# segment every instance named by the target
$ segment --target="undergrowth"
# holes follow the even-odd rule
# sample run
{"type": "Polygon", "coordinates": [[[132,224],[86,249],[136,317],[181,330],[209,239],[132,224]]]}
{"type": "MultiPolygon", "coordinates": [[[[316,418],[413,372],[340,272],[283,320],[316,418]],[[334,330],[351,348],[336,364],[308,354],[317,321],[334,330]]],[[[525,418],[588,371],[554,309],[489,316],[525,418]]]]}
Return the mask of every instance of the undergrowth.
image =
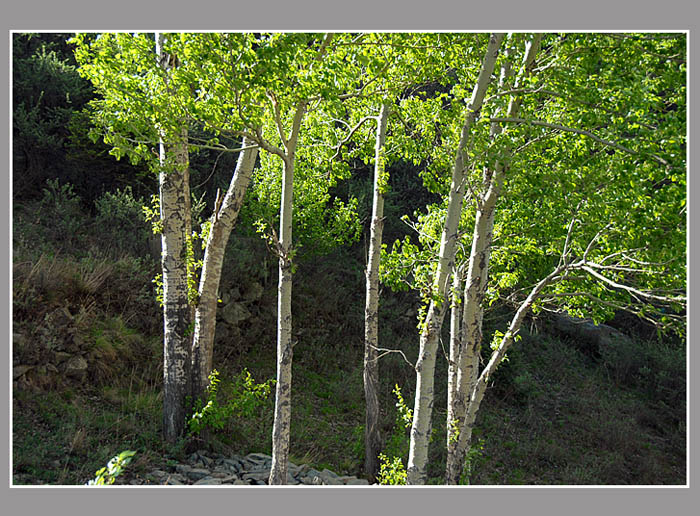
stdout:
{"type": "MultiPolygon", "coordinates": [[[[149,253],[148,230],[117,231],[106,225],[106,213],[129,219],[138,201],[127,190],[106,197],[92,212],[77,201],[70,188],[51,183],[39,204],[15,207],[13,221],[13,365],[26,368],[13,387],[13,483],[18,484],[84,484],[116,454],[125,449],[136,451],[135,458],[117,482],[126,482],[185,457],[191,446],[208,446],[196,435],[170,447],[161,442],[162,322],[151,281],[158,268],[149,253]],[[84,376],[68,378],[49,366],[66,354],[84,356],[89,366],[84,376]]],[[[685,480],[685,348],[681,345],[636,339],[589,356],[574,343],[547,335],[524,333],[523,340],[515,344],[488,389],[475,425],[468,480],[472,484],[683,484],[685,480]]],[[[358,245],[301,263],[294,281],[295,322],[290,460],[351,475],[362,475],[364,407],[362,378],[364,282],[362,246],[358,245]]],[[[246,368],[255,379],[275,378],[275,265],[262,243],[243,234],[232,237],[221,291],[232,297],[255,285],[264,292],[248,305],[252,315],[236,329],[218,325],[214,361],[220,374],[216,400],[220,407],[228,406],[241,396],[240,372],[246,368]]],[[[396,383],[406,409],[413,404],[415,373],[410,363],[417,359],[416,300],[411,294],[384,292],[380,312],[380,337],[387,347],[404,352],[389,354],[380,361],[380,418],[386,479],[399,484],[407,455],[406,411],[397,413],[396,383]]],[[[258,398],[249,410],[226,413],[209,444],[234,453],[270,452],[274,395],[258,398]]],[[[436,391],[428,469],[429,483],[440,484],[445,464],[446,362],[441,355],[437,362],[436,391]]],[[[485,319],[486,338],[503,326],[500,318],[485,319]]]]}

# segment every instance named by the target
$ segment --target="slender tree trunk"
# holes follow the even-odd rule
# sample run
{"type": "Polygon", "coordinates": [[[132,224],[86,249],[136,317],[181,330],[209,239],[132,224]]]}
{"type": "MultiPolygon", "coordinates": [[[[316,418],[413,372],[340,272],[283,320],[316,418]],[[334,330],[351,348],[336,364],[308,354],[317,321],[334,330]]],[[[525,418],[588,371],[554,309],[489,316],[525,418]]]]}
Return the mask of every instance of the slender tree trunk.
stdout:
{"type": "MultiPolygon", "coordinates": [[[[160,196],[162,232],[163,307],[164,311],[164,437],[169,442],[173,442],[183,434],[185,419],[185,399],[188,393],[189,365],[189,349],[187,345],[187,330],[189,315],[189,306],[187,293],[186,246],[183,201],[183,180],[181,172],[174,170],[160,172],[160,196]]],[[[163,145],[160,154],[164,154],[163,145]]]]}
{"type": "Polygon", "coordinates": [[[291,416],[292,364],[293,354],[292,329],[292,309],[291,305],[292,291],[292,254],[293,185],[296,148],[301,124],[306,108],[306,102],[300,102],[297,106],[293,119],[290,135],[288,139],[279,131],[285,147],[285,154],[283,158],[283,168],[279,239],[278,243],[279,265],[277,339],[277,370],[275,408],[272,438],[272,459],[269,485],[287,484],[287,478],[291,416]]]}
{"type": "Polygon", "coordinates": [[[467,397],[471,391],[471,387],[477,376],[482,339],[482,323],[483,311],[482,304],[487,281],[496,202],[502,186],[503,174],[502,169],[488,174],[494,176],[489,189],[477,212],[464,297],[462,325],[462,342],[457,360],[456,385],[448,416],[448,428],[453,428],[453,435],[448,444],[446,482],[450,484],[458,483],[465,462],[458,449],[458,441],[454,436],[460,434],[460,423],[464,423],[468,402],[467,397]]]}
{"type": "Polygon", "coordinates": [[[363,378],[366,404],[365,419],[365,473],[372,482],[378,474],[378,455],[381,449],[381,442],[379,430],[379,407],[378,396],[379,372],[377,347],[378,343],[379,268],[384,220],[383,212],[384,196],[387,180],[385,172],[384,146],[389,109],[389,105],[383,104],[378,119],[376,138],[373,204],[366,278],[365,329],[365,344],[363,378]]]}
{"type": "MultiPolygon", "coordinates": [[[[160,203],[162,230],[162,253],[161,258],[163,287],[164,345],[163,434],[166,441],[174,442],[183,435],[186,415],[185,399],[189,392],[189,347],[187,343],[187,333],[189,317],[189,305],[187,291],[187,267],[186,263],[187,247],[187,227],[186,198],[190,195],[186,188],[187,162],[186,143],[167,148],[161,137],[159,154],[161,170],[159,175],[160,203]]],[[[171,57],[163,52],[164,35],[156,33],[156,47],[157,57],[162,67],[167,70],[172,66],[171,57]]]]}
{"type": "Polygon", "coordinates": [[[252,147],[250,141],[244,139],[242,144],[244,148],[239,155],[235,171],[227,191],[223,198],[217,198],[209,229],[198,292],[199,298],[195,314],[194,340],[192,346],[192,399],[202,398],[209,383],[208,377],[213,368],[213,358],[218,292],[226,246],[240,210],[252,173],[258,153],[258,147],[252,147]]]}
{"type": "MultiPolygon", "coordinates": [[[[493,170],[485,169],[484,178],[487,189],[477,211],[464,295],[461,353],[457,360],[457,386],[452,399],[452,406],[448,411],[450,418],[447,423],[448,428],[456,428],[453,438],[448,442],[445,480],[446,484],[457,484],[464,467],[475,419],[486,385],[480,386],[477,380],[479,359],[482,343],[483,301],[487,285],[496,205],[501,192],[507,169],[508,155],[503,160],[497,163],[493,170]]],[[[540,48],[541,35],[535,35],[527,47],[521,72],[516,81],[515,88],[519,87],[532,70],[535,57],[540,48]]],[[[509,117],[518,113],[522,99],[518,97],[510,101],[508,108],[509,117]]],[[[500,126],[492,125],[490,137],[494,138],[500,131],[500,126]]],[[[509,72],[504,66],[501,76],[501,86],[509,72]]]]}
{"type": "Polygon", "coordinates": [[[434,294],[440,301],[430,303],[420,336],[420,345],[418,361],[416,365],[416,388],[407,473],[407,484],[424,484],[426,479],[426,471],[434,394],[434,372],[438,340],[447,305],[445,301],[450,273],[454,266],[455,247],[458,234],[458,225],[461,214],[465,192],[465,153],[472,123],[476,118],[480,109],[494,69],[499,47],[503,38],[503,34],[491,34],[488,45],[468,108],[453,166],[447,213],[442,235],[438,264],[433,283],[434,294]]]}
{"type": "Polygon", "coordinates": [[[456,394],[457,382],[457,361],[460,355],[460,347],[463,340],[461,336],[461,326],[462,300],[461,291],[463,279],[463,272],[461,267],[456,267],[453,274],[450,328],[450,347],[448,369],[447,410],[447,449],[456,441],[458,435],[456,427],[448,424],[455,419],[452,412],[454,407],[454,398],[456,394]]]}
{"type": "Polygon", "coordinates": [[[458,442],[458,452],[464,460],[470,444],[475,421],[489,381],[492,375],[500,364],[518,332],[526,315],[534,302],[545,287],[555,281],[558,275],[565,269],[567,265],[561,265],[535,286],[516,312],[510,323],[508,330],[502,338],[497,349],[493,352],[489,361],[477,379],[473,382],[469,396],[470,401],[462,424],[458,442]]]}
{"type": "Polygon", "coordinates": [[[188,332],[188,336],[191,345],[192,334],[195,312],[195,304],[191,302],[191,293],[194,272],[193,268],[194,258],[194,252],[192,236],[192,208],[190,186],[189,155],[188,144],[188,129],[186,120],[181,121],[182,126],[180,136],[180,142],[174,148],[175,157],[178,167],[183,171],[184,211],[186,245],[187,253],[186,261],[188,284],[188,298],[190,299],[187,324],[188,332]]]}
{"type": "Polygon", "coordinates": [[[290,255],[292,235],[292,212],[294,165],[294,157],[287,157],[284,161],[282,188],[281,213],[279,245],[280,249],[279,266],[278,297],[277,360],[277,374],[275,408],[272,442],[272,463],[269,484],[287,484],[287,479],[291,410],[292,362],[293,355],[291,298],[292,294],[292,264],[290,255]]]}
{"type": "MultiPolygon", "coordinates": [[[[288,138],[284,136],[283,124],[277,108],[277,102],[272,96],[276,125],[285,149],[283,155],[283,169],[279,240],[278,245],[279,265],[277,341],[277,371],[275,409],[272,438],[272,460],[269,481],[270,485],[287,484],[291,413],[292,363],[293,353],[292,330],[292,313],[291,306],[293,269],[292,236],[293,186],[296,149],[302,121],[307,107],[307,100],[298,101],[292,120],[292,126],[288,138]]],[[[321,62],[333,37],[332,32],[325,35],[314,62],[321,62]]],[[[260,143],[265,147],[262,137],[260,143]]]]}

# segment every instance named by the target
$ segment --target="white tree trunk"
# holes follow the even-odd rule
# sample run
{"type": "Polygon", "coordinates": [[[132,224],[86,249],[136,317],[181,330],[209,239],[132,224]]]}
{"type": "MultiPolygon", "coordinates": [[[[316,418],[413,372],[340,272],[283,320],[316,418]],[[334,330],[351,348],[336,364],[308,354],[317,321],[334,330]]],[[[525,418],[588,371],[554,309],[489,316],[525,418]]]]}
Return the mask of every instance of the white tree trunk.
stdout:
{"type": "Polygon", "coordinates": [[[226,246],[240,210],[252,173],[258,153],[258,148],[253,146],[249,140],[244,139],[242,143],[243,149],[239,155],[236,168],[227,191],[222,200],[217,198],[214,212],[210,220],[210,228],[205,250],[198,292],[199,296],[195,314],[194,340],[192,346],[192,393],[193,399],[201,398],[209,383],[208,377],[213,368],[213,358],[218,292],[226,246]]]}
{"type": "Polygon", "coordinates": [[[528,311],[543,289],[557,278],[567,266],[563,265],[556,269],[536,285],[514,315],[509,326],[508,330],[502,338],[497,348],[492,354],[488,363],[477,379],[472,384],[469,394],[469,404],[460,430],[457,449],[463,462],[470,445],[472,434],[479,408],[482,401],[490,378],[502,361],[516,336],[528,311]]]}
{"type": "Polygon", "coordinates": [[[442,235],[438,264],[433,283],[434,293],[440,302],[431,301],[421,333],[419,355],[416,367],[416,388],[407,473],[407,484],[425,484],[426,472],[433,400],[434,376],[435,363],[438,340],[447,305],[446,299],[448,279],[454,266],[455,247],[458,234],[458,225],[465,196],[465,155],[471,126],[481,108],[485,94],[491,79],[503,34],[491,34],[476,84],[469,104],[453,166],[447,213],[442,235]]]}
{"type": "Polygon", "coordinates": [[[453,279],[451,295],[450,341],[448,369],[447,404],[447,449],[456,441],[457,435],[457,428],[448,424],[455,420],[453,412],[455,403],[454,398],[457,392],[457,361],[461,353],[460,347],[463,340],[461,335],[462,305],[462,298],[461,291],[463,280],[463,272],[461,267],[456,267],[453,273],[453,279]]]}
{"type": "Polygon", "coordinates": [[[456,384],[448,413],[447,427],[453,430],[452,436],[448,441],[448,448],[446,478],[447,483],[453,484],[458,482],[465,461],[459,452],[457,436],[463,431],[460,426],[465,420],[468,402],[467,397],[477,376],[482,339],[482,322],[483,314],[482,303],[487,282],[496,201],[501,190],[503,179],[503,168],[497,165],[497,170],[491,173],[492,178],[490,187],[477,212],[471,250],[464,297],[461,335],[463,340],[459,348],[460,352],[456,359],[456,384]]]}
{"type": "Polygon", "coordinates": [[[389,110],[388,104],[383,104],[378,119],[376,136],[374,182],[373,189],[373,210],[370,228],[370,236],[366,278],[365,329],[365,343],[363,376],[366,405],[365,418],[365,473],[372,482],[378,474],[378,456],[381,446],[379,430],[379,404],[377,391],[379,380],[378,355],[377,351],[378,343],[379,268],[384,220],[383,210],[384,196],[387,180],[385,172],[384,146],[389,110]]]}
{"type": "MultiPolygon", "coordinates": [[[[448,428],[456,429],[452,439],[448,441],[445,481],[449,484],[457,484],[463,470],[476,414],[483,395],[486,384],[480,387],[477,380],[479,359],[482,343],[483,302],[487,284],[496,205],[501,192],[507,169],[508,155],[501,162],[497,163],[493,170],[485,169],[484,178],[487,189],[477,211],[464,295],[461,354],[457,359],[457,385],[452,400],[452,406],[448,411],[449,417],[447,423],[448,428]]],[[[522,68],[515,85],[516,90],[531,72],[534,65],[534,60],[540,46],[541,35],[535,35],[527,46],[522,68]]],[[[509,102],[508,117],[517,115],[522,101],[521,97],[516,97],[509,102]]],[[[491,129],[492,139],[500,132],[500,127],[494,125],[491,129]]],[[[502,86],[508,74],[508,69],[504,67],[501,77],[502,86]]]]}
{"type": "Polygon", "coordinates": [[[272,461],[269,485],[287,484],[287,479],[291,410],[292,362],[293,353],[292,344],[292,315],[291,306],[292,284],[292,264],[289,254],[291,250],[292,225],[293,168],[293,160],[285,159],[282,186],[282,201],[279,244],[281,253],[279,260],[277,349],[277,374],[275,408],[272,441],[272,461]]]}
{"type": "Polygon", "coordinates": [[[306,107],[305,102],[299,102],[295,113],[289,138],[285,140],[284,135],[280,134],[285,144],[285,156],[283,160],[282,194],[281,199],[279,240],[278,244],[279,262],[277,340],[277,370],[275,407],[272,440],[272,459],[269,485],[283,485],[287,482],[291,413],[292,366],[293,353],[292,330],[292,240],[293,190],[295,155],[299,132],[306,107]]]}
{"type": "MultiPolygon", "coordinates": [[[[160,200],[160,214],[162,225],[162,252],[161,256],[163,289],[164,345],[163,432],[165,440],[174,443],[184,432],[186,411],[185,400],[189,392],[189,370],[190,366],[188,338],[189,307],[187,287],[187,231],[189,214],[186,210],[189,193],[187,189],[187,149],[185,141],[168,148],[161,137],[159,148],[159,155],[161,170],[159,176],[160,200]]],[[[172,57],[163,52],[164,35],[156,33],[156,51],[159,62],[166,71],[172,67],[172,57]]]]}

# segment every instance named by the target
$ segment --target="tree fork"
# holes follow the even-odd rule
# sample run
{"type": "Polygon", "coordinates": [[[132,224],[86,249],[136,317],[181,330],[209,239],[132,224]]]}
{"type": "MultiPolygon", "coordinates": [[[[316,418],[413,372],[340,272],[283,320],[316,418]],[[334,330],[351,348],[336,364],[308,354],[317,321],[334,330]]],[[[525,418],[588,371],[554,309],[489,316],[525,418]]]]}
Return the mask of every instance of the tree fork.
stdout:
{"type": "Polygon", "coordinates": [[[503,34],[491,34],[489,39],[486,51],[467,111],[453,165],[447,215],[442,233],[438,265],[433,284],[434,292],[440,302],[431,301],[421,333],[419,355],[416,367],[416,388],[407,473],[407,484],[424,484],[426,479],[426,469],[433,400],[434,375],[437,341],[447,306],[445,300],[450,272],[453,268],[458,225],[465,196],[465,157],[471,126],[481,108],[494,68],[499,49],[504,36],[503,34]]]}

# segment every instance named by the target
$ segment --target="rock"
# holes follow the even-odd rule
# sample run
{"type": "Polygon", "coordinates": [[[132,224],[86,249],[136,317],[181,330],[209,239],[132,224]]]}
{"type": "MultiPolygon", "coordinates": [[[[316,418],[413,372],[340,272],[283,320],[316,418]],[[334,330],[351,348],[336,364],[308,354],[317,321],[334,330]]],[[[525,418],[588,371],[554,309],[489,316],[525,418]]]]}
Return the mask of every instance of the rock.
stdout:
{"type": "Polygon", "coordinates": [[[189,460],[190,464],[197,468],[211,468],[215,460],[206,455],[206,451],[198,450],[190,455],[189,460]]]}
{"type": "Polygon", "coordinates": [[[356,478],[348,480],[345,484],[348,485],[365,485],[365,486],[369,485],[369,482],[365,479],[356,478]]]}
{"type": "Polygon", "coordinates": [[[254,302],[260,300],[264,292],[263,286],[257,282],[252,282],[248,287],[242,297],[243,300],[247,302],[254,302]]]}
{"type": "Polygon", "coordinates": [[[617,342],[628,341],[629,337],[612,327],[604,324],[597,325],[588,319],[579,319],[563,314],[555,314],[552,319],[552,324],[555,330],[574,339],[578,347],[584,351],[595,355],[599,353],[602,348],[613,345],[617,342]]]}
{"type": "Polygon", "coordinates": [[[72,356],[70,353],[58,351],[59,352],[54,352],[53,357],[54,355],[53,361],[54,363],[59,364],[65,362],[71,358],[72,356]]]}
{"type": "Polygon", "coordinates": [[[88,368],[88,362],[82,357],[77,355],[70,358],[67,362],[65,366],[65,375],[73,377],[80,378],[84,377],[88,368]]]}
{"type": "Polygon", "coordinates": [[[270,472],[269,470],[263,471],[259,470],[257,471],[250,471],[242,473],[242,479],[247,480],[254,480],[259,481],[257,480],[267,481],[269,478],[270,472]]]}
{"type": "MultiPolygon", "coordinates": [[[[138,479],[131,479],[131,484],[139,483],[169,485],[268,485],[272,458],[268,455],[260,453],[252,453],[245,457],[233,454],[228,457],[217,453],[198,450],[190,455],[187,459],[188,464],[176,464],[174,468],[176,472],[172,473],[156,469],[146,475],[145,482],[138,479]]],[[[327,468],[320,472],[307,465],[299,466],[290,462],[288,466],[287,479],[287,485],[370,485],[365,479],[359,479],[353,476],[340,476],[327,468]]]]}
{"type": "Polygon", "coordinates": [[[223,459],[222,462],[224,466],[225,467],[229,470],[235,473],[237,473],[242,470],[242,465],[241,461],[233,459],[223,459]]]}
{"type": "Polygon", "coordinates": [[[267,462],[271,463],[272,461],[272,457],[268,455],[260,453],[253,453],[248,455],[247,454],[246,459],[247,459],[254,462],[267,462]]]}
{"type": "Polygon", "coordinates": [[[193,468],[183,474],[188,478],[194,481],[196,481],[210,476],[212,474],[209,470],[202,468],[193,468]]]}
{"type": "Polygon", "coordinates": [[[250,318],[252,315],[243,303],[231,302],[229,304],[225,305],[221,312],[222,319],[228,324],[232,326],[236,326],[240,322],[250,318]]]}
{"type": "Polygon", "coordinates": [[[321,473],[319,471],[312,468],[308,468],[305,473],[308,476],[312,478],[318,476],[320,476],[321,473]]]}
{"type": "Polygon", "coordinates": [[[218,478],[209,477],[205,477],[195,482],[194,485],[220,485],[223,483],[222,479],[218,478]]]}
{"type": "Polygon", "coordinates": [[[13,380],[15,380],[19,378],[25,374],[29,371],[35,367],[33,366],[23,365],[13,366],[13,380]]]}
{"type": "Polygon", "coordinates": [[[220,479],[222,483],[231,483],[239,478],[237,475],[230,475],[213,472],[211,477],[220,479]]]}

